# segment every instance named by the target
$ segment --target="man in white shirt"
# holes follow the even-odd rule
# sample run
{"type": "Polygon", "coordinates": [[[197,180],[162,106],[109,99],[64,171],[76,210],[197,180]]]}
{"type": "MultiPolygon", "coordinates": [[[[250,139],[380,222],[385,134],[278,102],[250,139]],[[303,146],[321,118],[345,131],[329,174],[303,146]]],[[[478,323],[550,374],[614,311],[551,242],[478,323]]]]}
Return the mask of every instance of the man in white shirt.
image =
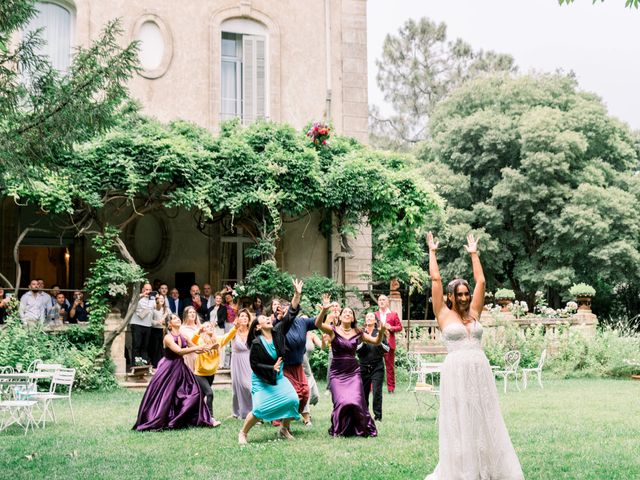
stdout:
{"type": "Polygon", "coordinates": [[[153,311],[155,307],[155,298],[149,298],[152,291],[152,284],[146,283],[142,288],[136,311],[133,315],[130,322],[130,329],[132,336],[132,360],[135,365],[136,358],[144,359],[149,362],[148,348],[149,338],[151,332],[153,316],[153,311]]]}
{"type": "Polygon", "coordinates": [[[23,324],[44,323],[47,308],[49,304],[40,291],[38,280],[35,279],[30,282],[29,289],[22,297],[20,301],[19,313],[23,324]]]}

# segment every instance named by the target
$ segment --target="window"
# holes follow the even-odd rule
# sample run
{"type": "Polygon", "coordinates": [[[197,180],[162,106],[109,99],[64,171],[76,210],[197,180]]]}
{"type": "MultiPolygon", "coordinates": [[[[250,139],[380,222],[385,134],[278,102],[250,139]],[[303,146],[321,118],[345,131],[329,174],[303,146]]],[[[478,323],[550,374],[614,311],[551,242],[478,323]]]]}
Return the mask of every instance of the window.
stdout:
{"type": "Polygon", "coordinates": [[[161,77],[167,72],[171,62],[173,53],[173,42],[171,32],[165,21],[157,15],[150,13],[145,13],[137,19],[132,30],[133,34],[133,38],[139,42],[139,47],[138,56],[141,69],[138,74],[148,79],[156,79],[161,77]]]}
{"type": "Polygon", "coordinates": [[[238,19],[234,19],[224,23],[221,38],[221,121],[228,120],[237,117],[241,118],[244,123],[249,123],[259,119],[267,118],[267,96],[266,31],[264,27],[254,22],[238,19]]]}
{"type": "Polygon", "coordinates": [[[58,4],[45,2],[40,2],[36,4],[38,12],[36,16],[32,18],[26,29],[27,33],[41,28],[40,37],[45,41],[40,48],[38,53],[46,55],[50,60],[53,67],[62,73],[66,73],[70,65],[71,59],[72,29],[72,12],[68,9],[58,4]]]}
{"type": "Polygon", "coordinates": [[[139,57],[140,63],[143,69],[149,71],[157,69],[162,62],[165,50],[165,43],[162,33],[158,24],[152,21],[145,21],[141,26],[137,36],[140,43],[139,50],[139,57]]]}

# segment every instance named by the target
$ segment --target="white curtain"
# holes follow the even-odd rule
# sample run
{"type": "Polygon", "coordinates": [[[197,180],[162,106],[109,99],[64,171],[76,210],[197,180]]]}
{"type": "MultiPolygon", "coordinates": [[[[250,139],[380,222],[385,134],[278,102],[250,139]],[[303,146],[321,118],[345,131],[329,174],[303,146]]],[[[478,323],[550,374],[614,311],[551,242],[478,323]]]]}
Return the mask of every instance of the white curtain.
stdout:
{"type": "Polygon", "coordinates": [[[39,52],[48,56],[54,68],[63,73],[67,71],[70,65],[71,58],[72,16],[70,11],[58,4],[41,2],[37,4],[38,14],[33,18],[26,29],[28,32],[43,28],[40,35],[45,43],[41,48],[39,52]]]}

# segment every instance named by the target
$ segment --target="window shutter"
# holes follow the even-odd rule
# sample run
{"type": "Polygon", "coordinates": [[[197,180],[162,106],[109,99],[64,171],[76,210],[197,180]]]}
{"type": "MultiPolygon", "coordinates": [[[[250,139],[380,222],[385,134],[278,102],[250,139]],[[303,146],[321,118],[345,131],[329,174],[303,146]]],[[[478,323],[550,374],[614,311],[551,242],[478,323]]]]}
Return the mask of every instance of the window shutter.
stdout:
{"type": "Polygon", "coordinates": [[[243,39],[243,123],[251,123],[257,119],[265,117],[266,107],[266,49],[264,37],[245,35],[243,39]]]}

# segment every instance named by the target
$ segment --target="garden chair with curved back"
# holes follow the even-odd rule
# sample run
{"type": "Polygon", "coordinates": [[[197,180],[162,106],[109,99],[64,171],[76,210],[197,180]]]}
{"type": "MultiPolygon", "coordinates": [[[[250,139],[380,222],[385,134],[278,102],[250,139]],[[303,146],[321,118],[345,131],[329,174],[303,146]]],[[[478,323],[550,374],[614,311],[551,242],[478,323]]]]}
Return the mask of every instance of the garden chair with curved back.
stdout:
{"type": "Polygon", "coordinates": [[[536,373],[538,382],[541,389],[543,386],[541,379],[542,369],[544,365],[546,358],[547,351],[544,349],[541,354],[537,367],[533,368],[522,368],[523,389],[527,389],[527,375],[530,373],[536,373]]]}
{"type": "Polygon", "coordinates": [[[508,379],[511,374],[514,378],[516,387],[520,392],[517,376],[518,375],[517,370],[519,366],[521,356],[520,351],[514,350],[512,351],[508,351],[504,356],[504,367],[505,368],[493,371],[495,375],[503,378],[504,384],[504,391],[506,394],[507,390],[508,379]]]}
{"type": "Polygon", "coordinates": [[[43,402],[41,421],[43,428],[46,424],[47,414],[55,422],[57,421],[52,404],[53,400],[67,400],[74,425],[75,419],[71,402],[71,396],[76,374],[76,369],[72,368],[60,368],[54,374],[51,382],[51,386],[49,392],[39,392],[31,396],[34,400],[38,400],[43,402]],[[63,391],[59,391],[59,387],[63,387],[63,391]]]}

